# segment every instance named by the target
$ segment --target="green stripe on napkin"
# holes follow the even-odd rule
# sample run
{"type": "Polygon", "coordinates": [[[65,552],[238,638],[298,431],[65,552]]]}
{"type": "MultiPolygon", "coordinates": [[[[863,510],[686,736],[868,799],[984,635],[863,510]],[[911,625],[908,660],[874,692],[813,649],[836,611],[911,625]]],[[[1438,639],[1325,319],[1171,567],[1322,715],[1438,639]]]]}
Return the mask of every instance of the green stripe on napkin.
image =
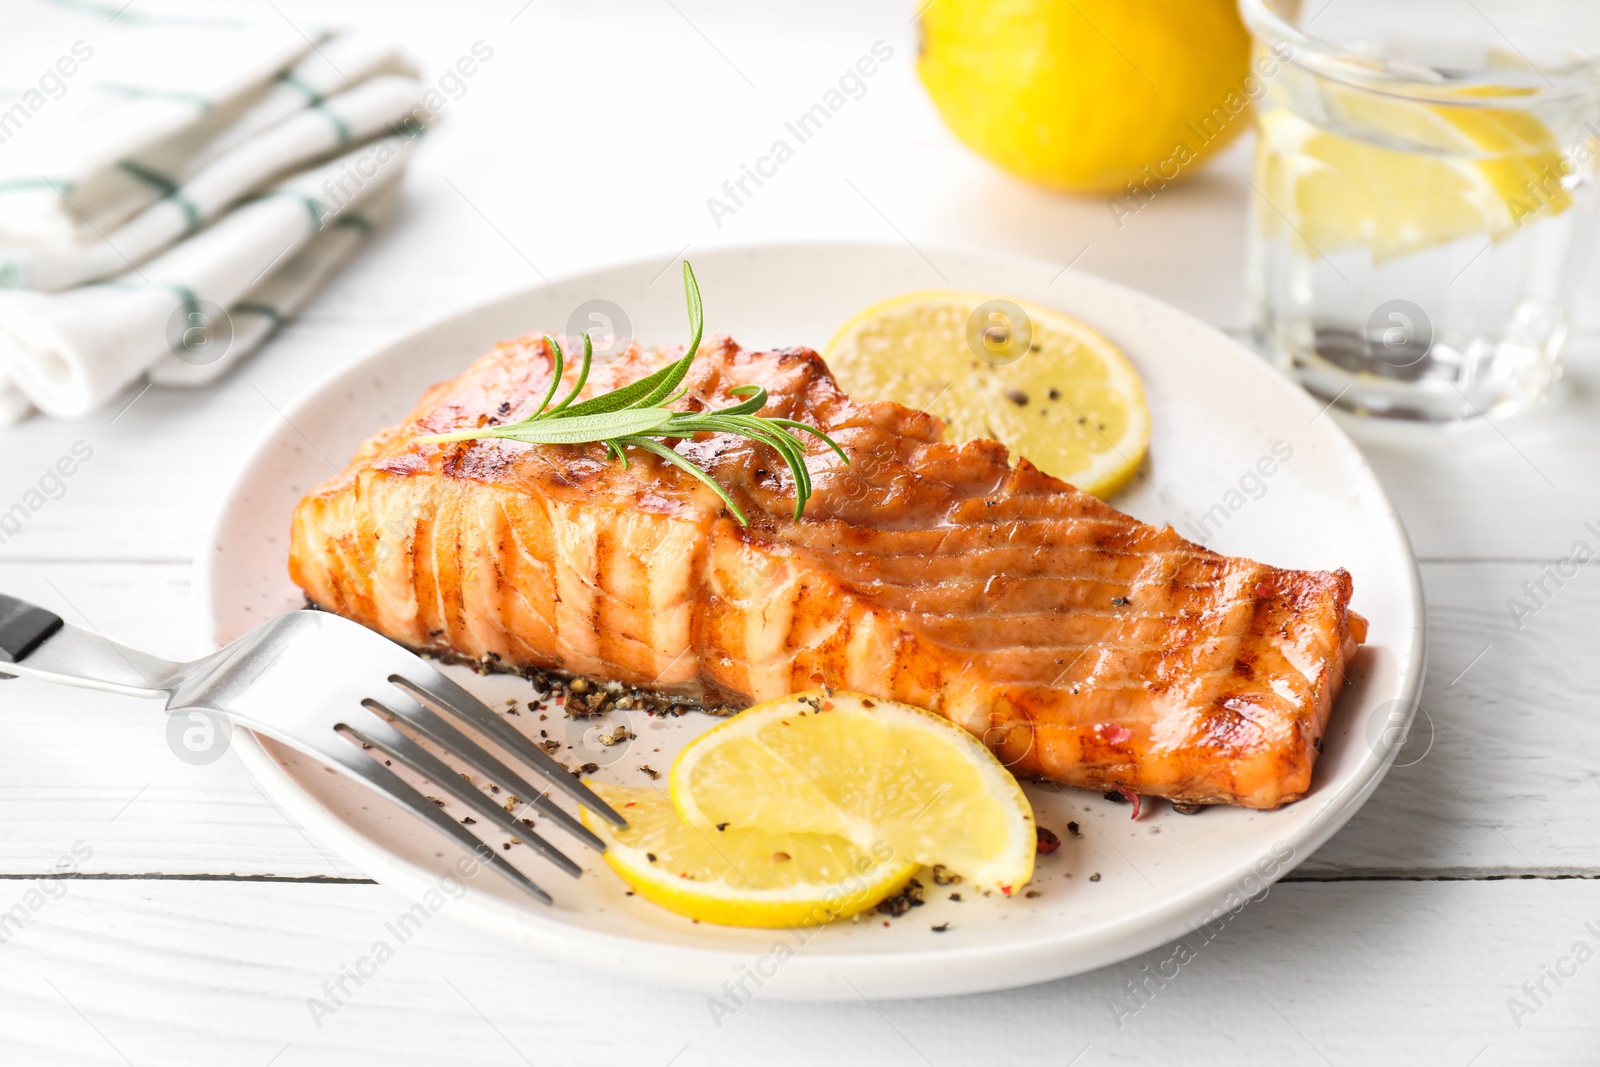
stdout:
{"type": "Polygon", "coordinates": [[[300,79],[291,71],[284,71],[278,75],[277,80],[301,91],[307,96],[309,106],[315,107],[321,104],[324,99],[323,95],[300,79]]]}
{"type": "Polygon", "coordinates": [[[157,188],[165,195],[171,195],[177,191],[178,185],[173,179],[141,164],[131,160],[124,160],[117,164],[118,168],[131,175],[157,188]]]}
{"type": "Polygon", "coordinates": [[[256,314],[270,319],[275,326],[280,325],[284,319],[282,313],[276,308],[266,304],[253,302],[242,302],[234,305],[231,311],[236,314],[256,314]]]}
{"type": "Polygon", "coordinates": [[[335,128],[338,139],[337,143],[339,147],[346,147],[351,141],[352,137],[350,129],[345,122],[320,102],[311,105],[310,109],[315,111],[327,118],[335,128]]]}
{"type": "Polygon", "coordinates": [[[96,3],[89,0],[47,0],[57,6],[99,16],[111,22],[123,21],[134,24],[209,26],[213,27],[244,26],[249,24],[236,19],[195,17],[172,15],[149,15],[129,11],[133,1],[119,5],[96,3]]]}
{"type": "Polygon", "coordinates": [[[48,187],[63,195],[71,191],[72,183],[64,179],[53,179],[45,177],[38,177],[0,182],[0,195],[10,192],[21,191],[48,187]]]}

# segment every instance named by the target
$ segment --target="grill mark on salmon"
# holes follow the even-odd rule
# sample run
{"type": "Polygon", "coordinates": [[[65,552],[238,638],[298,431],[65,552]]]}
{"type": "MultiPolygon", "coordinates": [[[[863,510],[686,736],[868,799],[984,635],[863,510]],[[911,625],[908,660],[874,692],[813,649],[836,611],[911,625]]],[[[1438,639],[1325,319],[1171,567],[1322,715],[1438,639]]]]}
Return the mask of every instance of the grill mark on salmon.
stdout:
{"type": "MultiPolygon", "coordinates": [[[[853,402],[810,349],[747,352],[723,337],[707,342],[688,376],[684,410],[728,404],[733,385],[763,383],[771,396],[764,414],[798,419],[829,433],[852,458],[848,467],[818,442],[804,438],[814,490],[804,519],[793,520],[793,477],[766,447],[723,434],[675,444],[730,492],[752,522],[741,528],[707,487],[652,455],[632,455],[626,471],[598,445],[536,447],[499,440],[416,446],[413,438],[519,417],[544,393],[553,362],[542,340],[531,337],[499,345],[455,379],[430,388],[406,420],[365,442],[348,468],[302,500],[293,517],[290,574],[311,599],[424,652],[620,681],[720,702],[729,694],[757,701],[824,684],[929,707],[983,738],[1015,772],[1102,791],[1121,787],[1182,802],[1273,808],[1305,795],[1333,702],[1366,623],[1349,609],[1349,574],[1284,570],[1212,552],[1165,528],[1141,523],[1018,460],[993,441],[943,444],[937,418],[890,403],[853,402]]],[[[586,396],[616,388],[680,353],[634,349],[592,374],[586,396]]]]}

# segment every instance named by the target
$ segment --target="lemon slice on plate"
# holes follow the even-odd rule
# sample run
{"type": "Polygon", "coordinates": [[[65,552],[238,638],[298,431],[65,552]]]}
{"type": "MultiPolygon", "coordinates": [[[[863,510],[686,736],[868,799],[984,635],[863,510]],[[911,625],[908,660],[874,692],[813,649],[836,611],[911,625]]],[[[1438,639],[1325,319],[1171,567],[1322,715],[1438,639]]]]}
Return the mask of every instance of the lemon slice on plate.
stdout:
{"type": "Polygon", "coordinates": [[[666,909],[694,919],[724,925],[770,927],[813,925],[861,912],[901,889],[918,869],[916,863],[883,858],[888,852],[858,849],[841,837],[811,833],[770,833],[748,826],[694,828],[683,821],[663,789],[627,788],[593,784],[597,792],[629,821],[622,832],[582,811],[584,823],[607,842],[606,861],[638,895],[666,909]]]}
{"type": "Polygon", "coordinates": [[[873,856],[924,865],[941,864],[982,888],[1012,894],[1030,879],[1038,841],[1031,806],[1015,779],[979,740],[941,717],[911,706],[850,693],[817,691],[779,698],[748,709],[689,743],[674,762],[670,777],[672,802],[690,825],[720,834],[748,828],[767,833],[832,835],[873,856]]]}
{"type": "Polygon", "coordinates": [[[1134,474],[1148,447],[1151,422],[1140,377],[1122,352],[1099,332],[1053,309],[981,293],[950,291],[910,292],[871,306],[846,323],[830,341],[823,356],[846,391],[857,401],[890,400],[934,414],[945,422],[944,440],[958,444],[979,437],[996,439],[1046,472],[1100,497],[1109,497],[1134,474]]]}

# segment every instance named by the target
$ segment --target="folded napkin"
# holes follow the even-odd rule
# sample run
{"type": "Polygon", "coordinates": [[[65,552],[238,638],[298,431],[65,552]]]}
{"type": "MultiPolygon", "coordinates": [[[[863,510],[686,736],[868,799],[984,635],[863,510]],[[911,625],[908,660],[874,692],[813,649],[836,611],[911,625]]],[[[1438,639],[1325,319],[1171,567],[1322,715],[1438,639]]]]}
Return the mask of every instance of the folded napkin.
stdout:
{"type": "Polygon", "coordinates": [[[16,385],[8,380],[0,379],[0,426],[11,425],[27,417],[33,410],[33,404],[16,385]]]}
{"type": "Polygon", "coordinates": [[[225,215],[217,222],[124,275],[107,282],[54,293],[17,290],[0,293],[0,370],[39,408],[52,416],[72,418],[90,414],[167,356],[210,365],[209,335],[220,327],[216,310],[251,302],[250,294],[274,280],[278,268],[305,252],[325,229],[362,208],[398,180],[415,141],[407,136],[389,136],[288,179],[225,215]]]}
{"type": "Polygon", "coordinates": [[[261,343],[276,324],[302,306],[355,249],[393,203],[395,187],[428,114],[414,69],[396,49],[355,34],[301,33],[280,19],[255,21],[139,5],[122,11],[86,0],[14,0],[0,16],[0,425],[24,417],[33,406],[59,418],[88,415],[144,375],[170,386],[208,383],[261,343]]]}
{"type": "Polygon", "coordinates": [[[194,386],[209,383],[259,346],[282,322],[299,311],[332,275],[353,256],[374,228],[385,220],[397,199],[397,189],[392,182],[358,209],[341,212],[328,228],[310,240],[302,252],[287,261],[228,308],[227,338],[219,338],[214,329],[206,340],[222,347],[183,352],[182,358],[169,351],[146,371],[146,378],[160,385],[194,386]]]}
{"type": "Polygon", "coordinates": [[[345,144],[361,143],[401,123],[420,101],[416,79],[384,75],[324,100],[314,108],[304,108],[218,157],[123,224],[85,241],[13,248],[0,259],[0,275],[17,287],[54,291],[119,274],[209,222],[267,179],[325,157],[345,144]]]}

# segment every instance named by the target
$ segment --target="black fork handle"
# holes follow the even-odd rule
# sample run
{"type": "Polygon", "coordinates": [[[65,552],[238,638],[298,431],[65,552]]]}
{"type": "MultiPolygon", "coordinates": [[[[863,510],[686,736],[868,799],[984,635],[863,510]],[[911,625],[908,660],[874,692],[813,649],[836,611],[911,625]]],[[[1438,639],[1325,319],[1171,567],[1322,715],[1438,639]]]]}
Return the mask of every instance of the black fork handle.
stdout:
{"type": "MultiPolygon", "coordinates": [[[[0,663],[17,663],[24,660],[64,626],[63,620],[51,612],[22,600],[0,593],[0,663]]],[[[13,675],[0,673],[0,680],[9,680],[13,675]]]]}
{"type": "Polygon", "coordinates": [[[65,624],[59,616],[38,606],[0,592],[0,680],[20,677],[141,696],[169,696],[187,667],[108,640],[97,631],[65,624]]]}

